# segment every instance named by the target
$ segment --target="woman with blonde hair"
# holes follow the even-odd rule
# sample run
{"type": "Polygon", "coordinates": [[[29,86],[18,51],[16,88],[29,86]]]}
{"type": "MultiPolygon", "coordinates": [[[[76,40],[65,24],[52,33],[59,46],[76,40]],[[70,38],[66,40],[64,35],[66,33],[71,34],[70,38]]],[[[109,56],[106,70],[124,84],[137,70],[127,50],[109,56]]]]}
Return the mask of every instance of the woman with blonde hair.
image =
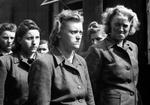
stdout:
{"type": "Polygon", "coordinates": [[[138,94],[137,87],[139,70],[138,67],[138,48],[136,44],[126,39],[129,36],[134,34],[139,28],[139,24],[140,24],[137,16],[135,12],[130,9],[129,9],[122,5],[118,5],[116,6],[111,8],[107,8],[102,15],[103,19],[103,23],[105,26],[105,31],[108,36],[107,37],[107,38],[100,43],[92,47],[89,54],[86,58],[87,63],[94,93],[96,104],[97,105],[138,105],[138,94]]]}

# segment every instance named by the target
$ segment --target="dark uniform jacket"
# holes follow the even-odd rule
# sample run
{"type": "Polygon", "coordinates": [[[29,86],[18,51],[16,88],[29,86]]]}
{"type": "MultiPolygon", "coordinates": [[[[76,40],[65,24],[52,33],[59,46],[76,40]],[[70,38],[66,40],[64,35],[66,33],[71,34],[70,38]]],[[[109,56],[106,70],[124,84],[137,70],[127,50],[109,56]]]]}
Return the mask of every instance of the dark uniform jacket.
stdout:
{"type": "Polygon", "coordinates": [[[30,67],[30,64],[25,61],[26,60],[22,58],[24,57],[20,57],[19,54],[15,53],[17,54],[12,53],[12,54],[4,56],[3,55],[0,59],[0,105],[22,105],[27,101],[28,95],[28,82],[27,84],[28,71],[30,67]]]}
{"type": "Polygon", "coordinates": [[[94,46],[90,49],[90,53],[89,54],[86,58],[87,63],[91,80],[91,81],[93,88],[96,105],[137,105],[137,87],[136,89],[138,78],[138,71],[139,73],[138,64],[138,59],[137,54],[138,56],[138,50],[136,44],[133,43],[129,41],[124,41],[123,48],[120,47],[112,44],[110,39],[106,38],[105,40],[94,46]]]}
{"type": "Polygon", "coordinates": [[[31,69],[29,75],[29,100],[28,105],[95,105],[93,97],[93,94],[86,64],[85,60],[80,56],[76,54],[75,54],[73,59],[73,63],[68,62],[61,54],[57,49],[53,49],[51,53],[44,55],[35,61],[31,67],[31,69]]]}

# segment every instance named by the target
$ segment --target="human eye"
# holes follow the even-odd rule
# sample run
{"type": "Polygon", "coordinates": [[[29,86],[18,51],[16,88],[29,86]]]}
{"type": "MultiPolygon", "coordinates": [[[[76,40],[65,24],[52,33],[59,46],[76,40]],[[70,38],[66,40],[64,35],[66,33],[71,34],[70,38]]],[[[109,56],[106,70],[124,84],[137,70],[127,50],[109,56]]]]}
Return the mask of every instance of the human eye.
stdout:
{"type": "Polygon", "coordinates": [[[69,32],[72,34],[75,34],[79,32],[76,30],[74,30],[69,32]]]}
{"type": "Polygon", "coordinates": [[[34,37],[37,39],[38,39],[41,37],[39,36],[34,37]]]}
{"type": "Polygon", "coordinates": [[[123,27],[126,28],[129,26],[126,24],[124,24],[123,27]]]}
{"type": "Polygon", "coordinates": [[[32,40],[34,38],[32,37],[26,37],[27,40],[32,40]]]}
{"type": "Polygon", "coordinates": [[[15,38],[16,37],[11,37],[9,38],[13,40],[15,38]]]}
{"type": "Polygon", "coordinates": [[[96,41],[99,41],[103,38],[98,37],[94,39],[98,40],[96,41]]]}
{"type": "Polygon", "coordinates": [[[10,39],[6,36],[3,36],[3,39],[8,40],[6,39],[10,39]]]}

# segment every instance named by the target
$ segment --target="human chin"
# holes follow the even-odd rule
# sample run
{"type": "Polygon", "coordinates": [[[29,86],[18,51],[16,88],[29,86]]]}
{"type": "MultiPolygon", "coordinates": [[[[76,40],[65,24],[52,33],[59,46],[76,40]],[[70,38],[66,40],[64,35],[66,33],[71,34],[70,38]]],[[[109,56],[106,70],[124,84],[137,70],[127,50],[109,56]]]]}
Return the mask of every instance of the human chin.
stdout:
{"type": "Polygon", "coordinates": [[[12,47],[7,47],[6,50],[8,52],[12,50],[12,47]]]}
{"type": "Polygon", "coordinates": [[[12,46],[7,46],[7,49],[10,50],[12,49],[12,46]]]}
{"type": "Polygon", "coordinates": [[[79,49],[80,45],[81,44],[78,44],[74,45],[75,50],[76,49],[79,49]]]}
{"type": "Polygon", "coordinates": [[[32,48],[31,51],[33,53],[37,52],[37,48],[32,48]]]}

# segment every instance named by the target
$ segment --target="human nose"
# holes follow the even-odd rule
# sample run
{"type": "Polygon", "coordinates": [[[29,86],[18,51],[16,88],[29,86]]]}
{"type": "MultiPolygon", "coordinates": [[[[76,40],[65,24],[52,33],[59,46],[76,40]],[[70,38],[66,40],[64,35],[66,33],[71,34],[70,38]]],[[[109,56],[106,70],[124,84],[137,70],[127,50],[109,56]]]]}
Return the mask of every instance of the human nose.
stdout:
{"type": "Polygon", "coordinates": [[[38,39],[34,38],[33,37],[32,44],[35,45],[40,41],[38,39]]]}
{"type": "Polygon", "coordinates": [[[122,26],[120,26],[120,31],[123,31],[124,29],[124,27],[122,26]]]}
{"type": "Polygon", "coordinates": [[[78,32],[76,38],[78,40],[80,40],[82,37],[82,33],[78,32]]]}
{"type": "Polygon", "coordinates": [[[79,35],[75,37],[77,38],[75,39],[80,40],[81,38],[81,36],[79,35]]]}
{"type": "Polygon", "coordinates": [[[8,39],[8,43],[12,43],[13,41],[13,39],[9,38],[8,39]]]}

